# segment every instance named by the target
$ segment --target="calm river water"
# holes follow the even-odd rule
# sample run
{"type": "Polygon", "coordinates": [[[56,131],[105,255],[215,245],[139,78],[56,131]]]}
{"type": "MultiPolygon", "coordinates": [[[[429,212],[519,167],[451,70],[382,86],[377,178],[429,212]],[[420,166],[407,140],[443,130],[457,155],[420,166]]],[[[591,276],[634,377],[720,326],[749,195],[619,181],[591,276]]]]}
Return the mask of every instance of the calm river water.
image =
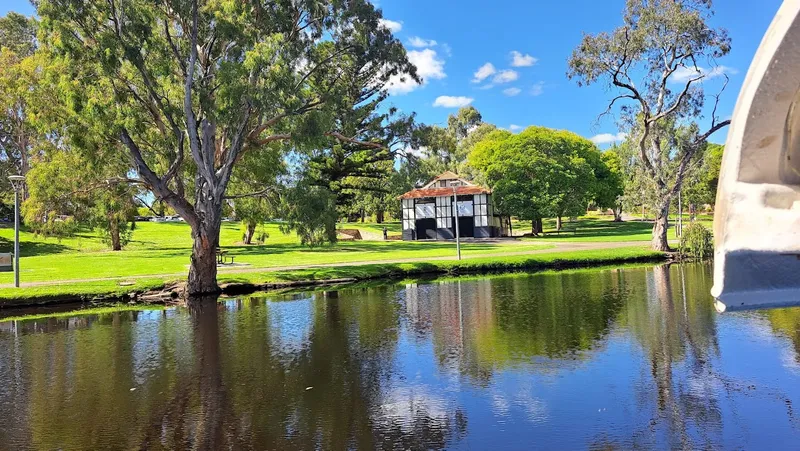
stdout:
{"type": "Polygon", "coordinates": [[[709,295],[710,267],[697,265],[530,275],[513,275],[254,297],[207,304],[197,309],[148,310],[0,323],[0,449],[416,449],[464,449],[797,448],[800,435],[800,357],[800,309],[716,314],[709,295]]]}

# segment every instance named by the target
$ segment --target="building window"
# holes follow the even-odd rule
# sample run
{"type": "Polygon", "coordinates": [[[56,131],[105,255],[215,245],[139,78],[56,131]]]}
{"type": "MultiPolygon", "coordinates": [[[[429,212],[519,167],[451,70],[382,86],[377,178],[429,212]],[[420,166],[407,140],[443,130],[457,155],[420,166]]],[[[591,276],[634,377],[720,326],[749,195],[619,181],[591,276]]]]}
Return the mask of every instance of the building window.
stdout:
{"type": "Polygon", "coordinates": [[[415,229],[415,203],[414,199],[402,199],[403,230],[411,230],[415,229]]]}
{"type": "Polygon", "coordinates": [[[435,218],[435,203],[417,203],[415,206],[415,219],[435,218]]]}
{"type": "Polygon", "coordinates": [[[452,228],[452,202],[450,197],[436,197],[436,208],[437,228],[452,228]]]}
{"type": "Polygon", "coordinates": [[[488,203],[488,198],[486,194],[476,194],[473,199],[474,203],[474,216],[475,218],[474,223],[476,227],[484,227],[489,226],[490,209],[490,205],[488,203]]]}
{"type": "Polygon", "coordinates": [[[474,204],[472,200],[465,201],[463,200],[459,200],[458,205],[458,215],[461,217],[471,217],[475,215],[474,208],[474,204]]]}

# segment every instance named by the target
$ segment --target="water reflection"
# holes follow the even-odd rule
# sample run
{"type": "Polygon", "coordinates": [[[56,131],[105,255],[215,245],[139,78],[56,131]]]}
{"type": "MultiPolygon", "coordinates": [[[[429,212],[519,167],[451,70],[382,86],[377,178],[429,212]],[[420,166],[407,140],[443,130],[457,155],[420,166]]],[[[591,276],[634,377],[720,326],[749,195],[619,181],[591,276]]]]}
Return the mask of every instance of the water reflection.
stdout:
{"type": "Polygon", "coordinates": [[[799,434],[791,406],[799,399],[800,314],[797,309],[717,316],[707,294],[711,277],[706,266],[666,267],[509,276],[295,294],[217,302],[208,299],[177,310],[129,312],[0,323],[0,449],[88,449],[111,448],[158,449],[324,449],[530,448],[713,448],[788,443],[799,434]]]}

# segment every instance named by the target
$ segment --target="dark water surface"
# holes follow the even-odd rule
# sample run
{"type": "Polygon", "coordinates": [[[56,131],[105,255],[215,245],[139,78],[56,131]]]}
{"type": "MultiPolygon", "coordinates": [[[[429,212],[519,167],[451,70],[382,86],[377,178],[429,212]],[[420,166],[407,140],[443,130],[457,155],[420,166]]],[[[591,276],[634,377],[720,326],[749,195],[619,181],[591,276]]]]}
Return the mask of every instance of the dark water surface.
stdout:
{"type": "Polygon", "coordinates": [[[800,309],[716,314],[708,293],[711,281],[710,268],[700,265],[494,277],[231,300],[194,309],[151,310],[0,323],[0,449],[415,449],[448,448],[464,449],[797,448],[800,444],[800,328],[800,309]]]}

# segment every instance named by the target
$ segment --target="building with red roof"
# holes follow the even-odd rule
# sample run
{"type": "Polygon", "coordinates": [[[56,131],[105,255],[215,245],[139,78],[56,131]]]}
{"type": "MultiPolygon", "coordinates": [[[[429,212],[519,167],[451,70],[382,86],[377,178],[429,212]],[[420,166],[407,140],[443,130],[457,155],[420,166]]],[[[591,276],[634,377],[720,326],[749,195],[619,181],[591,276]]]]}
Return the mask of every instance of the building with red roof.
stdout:
{"type": "Polygon", "coordinates": [[[491,190],[473,183],[448,170],[433,179],[421,188],[416,188],[398,197],[402,203],[402,227],[404,240],[414,240],[429,239],[438,240],[455,239],[457,216],[459,237],[490,238],[509,235],[500,216],[494,213],[491,190]],[[457,197],[457,211],[453,207],[454,197],[457,197]]]}

